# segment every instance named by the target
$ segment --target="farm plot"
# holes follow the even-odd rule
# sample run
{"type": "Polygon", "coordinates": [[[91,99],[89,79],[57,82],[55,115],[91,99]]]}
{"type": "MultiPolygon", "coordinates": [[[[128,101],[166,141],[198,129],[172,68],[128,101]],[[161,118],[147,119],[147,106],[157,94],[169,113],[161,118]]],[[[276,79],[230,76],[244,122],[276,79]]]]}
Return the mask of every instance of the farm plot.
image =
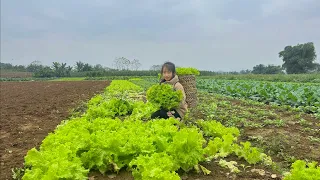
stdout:
{"type": "Polygon", "coordinates": [[[33,147],[38,147],[42,140],[47,136],[49,132],[52,132],[61,121],[69,116],[71,109],[77,106],[84,101],[86,101],[96,93],[99,93],[110,83],[106,81],[87,81],[85,82],[0,82],[1,114],[0,118],[1,134],[0,138],[1,144],[0,148],[1,160],[1,179],[11,179],[12,175],[11,168],[18,167],[22,167],[23,159],[29,149],[33,147]]]}
{"type": "Polygon", "coordinates": [[[252,81],[236,80],[215,80],[211,79],[207,80],[203,80],[199,79],[197,83],[197,88],[207,91],[239,98],[244,98],[275,105],[288,105],[309,113],[320,113],[320,84],[285,83],[275,82],[252,81]]]}
{"type": "MultiPolygon", "coordinates": [[[[180,179],[179,175],[184,179],[224,179],[228,178],[245,179],[266,179],[275,178],[276,174],[270,174],[275,171],[277,166],[268,155],[263,153],[261,149],[253,147],[250,142],[239,139],[240,131],[234,127],[227,127],[212,119],[198,120],[196,114],[192,114],[193,118],[187,117],[188,122],[180,122],[174,119],[165,120],[143,121],[148,119],[153,111],[153,105],[139,100],[142,88],[127,81],[115,81],[106,90],[107,94],[97,95],[89,101],[87,112],[81,116],[66,121],[59,125],[53,134],[48,135],[44,140],[39,150],[34,148],[30,150],[25,158],[27,167],[25,179],[52,177],[83,179],[89,175],[90,179],[97,179],[108,178],[101,175],[95,175],[96,170],[102,173],[110,171],[117,172],[121,171],[119,175],[110,175],[115,179],[132,179],[131,175],[123,171],[126,169],[130,170],[135,179],[180,179]],[[274,170],[269,169],[271,165],[274,170]]],[[[299,168],[299,172],[306,171],[313,171],[319,173],[314,164],[309,164],[309,168],[303,168],[303,161],[296,161],[295,166],[299,168]]],[[[215,108],[213,104],[208,108],[215,108]]],[[[205,114],[207,118],[212,114],[205,114]]]]}
{"type": "MultiPolygon", "coordinates": [[[[180,179],[180,176],[187,172],[186,176],[192,176],[192,172],[202,178],[211,179],[220,175],[224,177],[229,176],[225,173],[217,172],[215,167],[212,174],[206,162],[217,161],[226,172],[240,172],[239,167],[235,166],[237,162],[229,161],[228,157],[236,156],[242,163],[252,164],[256,167],[272,166],[272,160],[260,150],[251,146],[250,142],[238,142],[239,130],[232,127],[228,128],[213,120],[207,121],[200,120],[189,126],[184,123],[172,118],[167,120],[150,120],[150,114],[156,110],[155,104],[141,101],[138,96],[144,89],[128,81],[113,81],[105,93],[94,97],[88,102],[87,111],[80,116],[62,122],[53,133],[45,137],[39,149],[35,148],[30,149],[25,157],[26,169],[23,179],[59,178],[76,179],[93,178],[88,171],[104,173],[111,171],[116,172],[128,169],[136,179],[180,179]]],[[[197,179],[191,177],[187,179],[197,179]]]]}
{"type": "MultiPolygon", "coordinates": [[[[304,168],[303,161],[294,161],[298,158],[318,161],[319,143],[318,144],[319,123],[313,116],[293,112],[294,109],[286,109],[286,107],[270,106],[254,101],[238,100],[214,94],[199,93],[200,101],[199,106],[192,111],[183,124],[174,120],[160,121],[153,121],[141,122],[149,117],[153,109],[148,103],[143,103],[143,92],[151,83],[144,84],[139,78],[130,80],[144,87],[135,86],[126,81],[118,81],[105,90],[109,93],[96,96],[89,101],[87,112],[81,117],[69,120],[57,127],[55,133],[45,137],[40,150],[32,149],[25,158],[29,167],[28,177],[53,176],[52,172],[61,177],[82,178],[88,175],[90,179],[133,179],[131,172],[124,169],[131,170],[136,179],[153,177],[157,174],[158,178],[175,179],[179,176],[184,179],[224,179],[228,178],[243,179],[269,179],[276,176],[278,178],[283,171],[289,171],[291,163],[295,162],[295,167],[300,168],[299,172],[308,171],[318,172],[311,163],[308,168],[304,168]],[[106,176],[100,175],[107,170],[120,171],[119,174],[110,174],[106,176]],[[273,163],[264,152],[272,156],[273,163]],[[285,159],[287,164],[277,164],[285,159]],[[297,131],[291,139],[292,131],[297,131]],[[272,136],[279,131],[280,136],[272,136]],[[254,146],[260,147],[258,149],[252,147],[249,142],[254,146]],[[121,91],[129,93],[123,95],[121,91]],[[57,162],[61,166],[54,166],[57,162]],[[184,174],[185,170],[191,170],[184,174]],[[88,174],[89,169],[93,170],[88,174]],[[114,93],[119,93],[115,97],[114,93]],[[151,172],[160,172],[155,174],[151,172]]],[[[296,172],[295,176],[300,177],[296,172]]]]}

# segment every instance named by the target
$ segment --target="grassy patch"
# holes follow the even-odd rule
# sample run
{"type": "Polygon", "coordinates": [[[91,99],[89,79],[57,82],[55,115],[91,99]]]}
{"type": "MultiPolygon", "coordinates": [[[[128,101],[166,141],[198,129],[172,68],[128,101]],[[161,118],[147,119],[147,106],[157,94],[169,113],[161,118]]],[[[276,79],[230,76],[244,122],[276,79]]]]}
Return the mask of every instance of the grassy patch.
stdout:
{"type": "Polygon", "coordinates": [[[51,80],[52,81],[81,81],[85,80],[85,77],[62,77],[64,78],[59,78],[51,80]]]}

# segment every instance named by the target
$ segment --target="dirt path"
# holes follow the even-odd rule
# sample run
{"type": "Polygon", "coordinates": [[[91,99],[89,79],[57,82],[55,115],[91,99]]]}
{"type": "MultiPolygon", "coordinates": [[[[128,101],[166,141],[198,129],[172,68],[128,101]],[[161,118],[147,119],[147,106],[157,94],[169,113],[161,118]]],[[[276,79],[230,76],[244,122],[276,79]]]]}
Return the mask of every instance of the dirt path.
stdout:
{"type": "Polygon", "coordinates": [[[22,167],[24,161],[23,159],[29,149],[39,146],[48,133],[53,131],[58,124],[63,120],[67,118],[71,109],[76,107],[82,102],[88,100],[97,93],[102,92],[109,82],[105,81],[80,81],[76,82],[0,82],[0,91],[1,105],[0,126],[1,130],[0,137],[1,147],[0,145],[1,163],[1,179],[12,179],[11,167],[22,167]]]}

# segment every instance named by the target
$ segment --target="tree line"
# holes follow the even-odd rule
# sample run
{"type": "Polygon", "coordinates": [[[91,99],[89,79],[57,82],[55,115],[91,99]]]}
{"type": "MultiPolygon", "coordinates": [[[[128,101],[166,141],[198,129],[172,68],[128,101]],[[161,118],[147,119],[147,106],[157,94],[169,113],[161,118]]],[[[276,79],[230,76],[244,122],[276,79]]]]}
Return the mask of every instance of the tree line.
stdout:
{"type": "MultiPolygon", "coordinates": [[[[82,77],[87,76],[91,77],[108,76],[155,76],[161,70],[161,65],[152,65],[149,70],[139,70],[142,65],[138,59],[130,60],[124,57],[118,57],[113,62],[113,68],[104,67],[100,64],[92,65],[79,61],[73,66],[67,65],[66,63],[54,62],[49,66],[42,65],[40,61],[34,61],[30,64],[26,66],[20,65],[13,65],[9,63],[0,63],[0,69],[10,70],[13,71],[32,72],[35,77],[82,77]]],[[[282,57],[283,65],[268,65],[260,64],[256,65],[251,69],[229,72],[200,71],[202,76],[209,76],[219,74],[281,74],[285,73],[290,74],[299,74],[316,72],[320,72],[320,64],[315,62],[317,56],[315,50],[314,44],[310,42],[304,44],[300,44],[293,46],[287,46],[278,54],[281,59],[282,57]]]]}
{"type": "MultiPolygon", "coordinates": [[[[138,70],[141,66],[140,60],[135,59],[131,61],[126,58],[122,57],[114,59],[114,64],[115,68],[104,67],[100,64],[92,65],[79,61],[73,66],[68,65],[65,63],[56,62],[52,62],[51,66],[42,65],[40,61],[32,61],[29,65],[25,66],[21,65],[13,65],[10,63],[0,63],[0,69],[5,70],[15,71],[22,72],[32,72],[35,77],[62,77],[81,76],[79,77],[88,76],[93,76],[91,77],[99,76],[103,76],[129,74],[140,74],[142,72],[138,70]]],[[[150,71],[146,72],[142,71],[145,76],[146,74],[150,75],[150,71]]]]}

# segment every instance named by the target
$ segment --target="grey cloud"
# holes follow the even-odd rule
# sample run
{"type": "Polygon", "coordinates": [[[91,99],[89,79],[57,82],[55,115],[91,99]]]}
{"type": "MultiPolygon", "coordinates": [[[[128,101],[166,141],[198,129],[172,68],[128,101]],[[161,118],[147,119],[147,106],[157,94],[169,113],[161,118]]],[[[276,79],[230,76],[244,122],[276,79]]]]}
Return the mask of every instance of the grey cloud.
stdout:
{"type": "Polygon", "coordinates": [[[238,70],[250,68],[259,63],[268,64],[281,64],[278,54],[285,46],[312,41],[316,44],[316,49],[320,48],[320,36],[318,32],[320,28],[320,2],[316,0],[299,0],[295,1],[283,0],[218,0],[214,1],[206,0],[164,0],[152,1],[142,0],[132,1],[126,0],[120,1],[88,0],[78,1],[74,0],[64,1],[60,0],[52,1],[28,0],[30,1],[1,1],[1,61],[27,64],[34,60],[39,60],[48,65],[53,61],[64,61],[72,64],[76,61],[80,60],[93,63],[100,63],[110,66],[114,57],[125,56],[132,59],[137,57],[144,64],[143,68],[148,68],[153,64],[158,64],[167,60],[171,60],[182,66],[194,66],[198,68],[210,70],[238,70]]]}

